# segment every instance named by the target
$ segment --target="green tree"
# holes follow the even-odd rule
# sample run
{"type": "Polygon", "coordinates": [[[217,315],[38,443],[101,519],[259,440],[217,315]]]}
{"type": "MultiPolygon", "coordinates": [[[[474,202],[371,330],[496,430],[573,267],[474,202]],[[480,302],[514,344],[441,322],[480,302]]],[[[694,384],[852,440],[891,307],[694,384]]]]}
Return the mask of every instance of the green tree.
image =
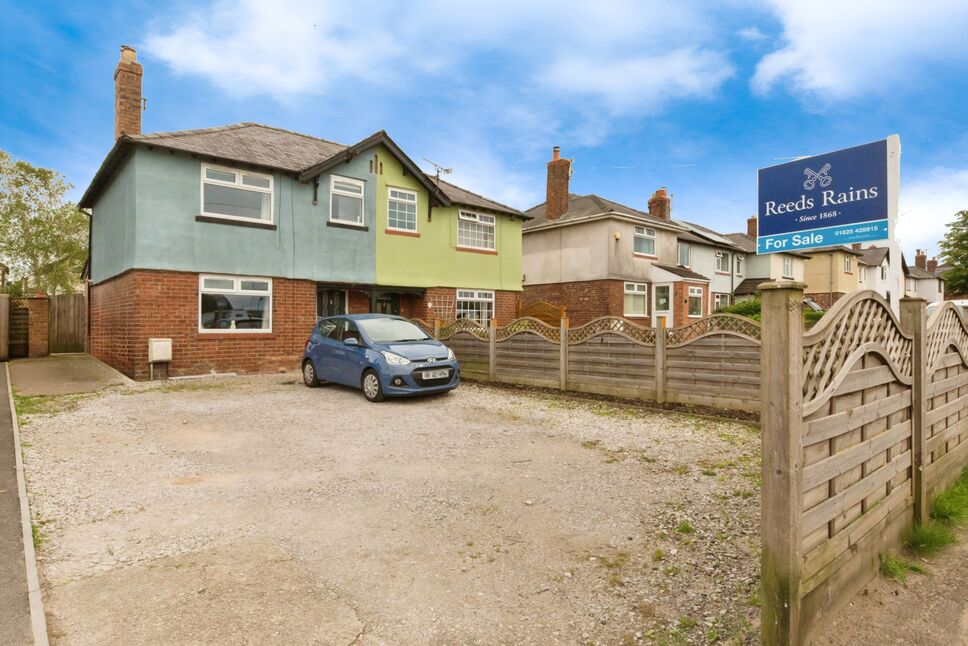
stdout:
{"type": "Polygon", "coordinates": [[[940,243],[941,259],[952,266],[944,273],[945,283],[945,291],[953,293],[968,293],[968,210],[963,210],[955,214],[955,219],[946,225],[947,229],[944,239],[940,243]]]}
{"type": "Polygon", "coordinates": [[[81,273],[87,257],[88,219],[75,204],[64,200],[64,195],[71,187],[60,173],[54,170],[36,167],[24,161],[14,161],[9,154],[0,149],[0,261],[9,266],[11,277],[28,279],[31,289],[52,294],[74,292],[79,286],[81,273]]]}

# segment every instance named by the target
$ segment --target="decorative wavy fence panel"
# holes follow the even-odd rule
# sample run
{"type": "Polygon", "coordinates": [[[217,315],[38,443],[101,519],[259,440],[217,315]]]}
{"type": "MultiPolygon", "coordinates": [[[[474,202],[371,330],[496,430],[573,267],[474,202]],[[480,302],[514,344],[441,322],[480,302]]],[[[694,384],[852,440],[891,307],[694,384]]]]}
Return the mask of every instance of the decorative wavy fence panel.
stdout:
{"type": "Polygon", "coordinates": [[[884,297],[869,291],[856,292],[841,299],[807,335],[803,334],[801,283],[767,285],[763,292],[762,397],[769,404],[762,414],[762,517],[763,643],[810,643],[825,615],[848,602],[877,573],[881,554],[901,549],[902,537],[911,524],[928,520],[931,498],[957,477],[968,459],[968,328],[956,307],[945,306],[927,323],[923,299],[901,299],[899,320],[884,297]]]}
{"type": "Polygon", "coordinates": [[[532,317],[517,319],[506,326],[490,328],[468,320],[460,320],[438,330],[438,337],[450,345],[462,363],[462,372],[468,377],[665,402],[675,402],[755,411],[759,409],[759,323],[731,315],[714,315],[696,321],[687,327],[661,330],[641,326],[619,317],[603,317],[569,330],[566,320],[556,327],[532,317]],[[674,342],[666,353],[666,344],[674,342]]]}

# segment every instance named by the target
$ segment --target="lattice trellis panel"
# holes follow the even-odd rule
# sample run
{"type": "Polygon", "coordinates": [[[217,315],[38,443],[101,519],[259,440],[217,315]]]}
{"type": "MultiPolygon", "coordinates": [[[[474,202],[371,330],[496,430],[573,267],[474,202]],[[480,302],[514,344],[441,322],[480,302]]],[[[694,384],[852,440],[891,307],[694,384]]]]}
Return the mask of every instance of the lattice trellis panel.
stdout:
{"type": "Polygon", "coordinates": [[[568,340],[570,345],[580,344],[595,336],[606,333],[616,333],[638,342],[651,345],[655,345],[655,330],[631,322],[625,319],[616,317],[601,317],[569,331],[568,340]]]}
{"type": "Polygon", "coordinates": [[[422,330],[426,334],[429,336],[433,336],[433,325],[431,325],[427,322],[419,318],[414,318],[409,321],[422,330]]]}
{"type": "Polygon", "coordinates": [[[452,322],[456,320],[456,296],[445,294],[430,294],[430,300],[431,310],[434,318],[446,322],[452,322]]]}
{"type": "Polygon", "coordinates": [[[842,299],[828,312],[819,325],[804,337],[803,354],[803,389],[805,410],[815,405],[837,382],[843,372],[858,358],[850,356],[866,345],[868,352],[877,352],[883,355],[897,375],[906,383],[910,383],[912,376],[912,362],[913,340],[903,332],[884,298],[870,290],[856,293],[842,299]]]}
{"type": "Polygon", "coordinates": [[[499,341],[505,340],[515,334],[523,332],[532,332],[551,342],[560,343],[561,339],[560,327],[551,326],[536,318],[530,317],[516,319],[506,326],[496,328],[496,340],[499,341]]]}
{"type": "Polygon", "coordinates": [[[715,314],[698,320],[687,325],[667,330],[667,342],[670,346],[675,345],[681,345],[704,335],[712,333],[733,333],[760,340],[761,336],[761,327],[759,323],[749,318],[731,314],[715,314]]]}
{"type": "Polygon", "coordinates": [[[944,305],[931,319],[927,332],[927,343],[926,354],[928,375],[932,373],[938,361],[949,345],[956,345],[964,355],[968,357],[968,324],[964,319],[958,307],[949,302],[944,305]]]}
{"type": "Polygon", "coordinates": [[[459,319],[447,325],[440,328],[439,339],[442,340],[450,337],[459,332],[467,332],[480,339],[488,339],[489,332],[488,328],[471,319],[463,318],[465,319],[459,319]]]}
{"type": "Polygon", "coordinates": [[[557,325],[561,319],[566,318],[566,308],[549,303],[550,302],[542,301],[520,308],[518,315],[522,318],[535,318],[544,322],[550,325],[557,325]]]}

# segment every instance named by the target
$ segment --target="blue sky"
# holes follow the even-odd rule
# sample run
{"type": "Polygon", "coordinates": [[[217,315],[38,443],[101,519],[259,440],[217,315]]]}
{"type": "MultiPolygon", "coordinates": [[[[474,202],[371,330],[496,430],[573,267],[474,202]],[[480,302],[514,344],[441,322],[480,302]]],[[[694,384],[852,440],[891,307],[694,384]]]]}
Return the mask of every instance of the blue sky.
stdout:
{"type": "Polygon", "coordinates": [[[145,132],[203,127],[254,120],[350,144],[383,127],[418,163],[427,158],[455,169],[452,181],[523,209],[544,200],[545,165],[554,144],[575,161],[572,192],[598,194],[643,209],[653,189],[666,185],[674,195],[673,215],[727,232],[741,230],[756,207],[756,169],[798,157],[901,134],[902,148],[901,241],[909,255],[918,246],[933,252],[955,210],[968,208],[968,4],[963,0],[743,1],[655,1],[495,0],[473,3],[438,0],[423,2],[252,1],[11,3],[5,0],[0,28],[0,146],[18,158],[63,171],[79,195],[113,143],[113,73],[120,43],[135,46],[144,69],[145,132]]]}

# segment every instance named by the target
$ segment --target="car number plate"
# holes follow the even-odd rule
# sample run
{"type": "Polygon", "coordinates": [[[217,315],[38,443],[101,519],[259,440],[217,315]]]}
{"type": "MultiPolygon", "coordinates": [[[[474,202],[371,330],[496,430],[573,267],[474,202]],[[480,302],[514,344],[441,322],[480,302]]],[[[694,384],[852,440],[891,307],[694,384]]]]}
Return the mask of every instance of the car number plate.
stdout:
{"type": "Polygon", "coordinates": [[[431,370],[423,371],[422,375],[423,379],[427,380],[445,378],[449,375],[449,369],[440,369],[438,370],[431,370]]]}

